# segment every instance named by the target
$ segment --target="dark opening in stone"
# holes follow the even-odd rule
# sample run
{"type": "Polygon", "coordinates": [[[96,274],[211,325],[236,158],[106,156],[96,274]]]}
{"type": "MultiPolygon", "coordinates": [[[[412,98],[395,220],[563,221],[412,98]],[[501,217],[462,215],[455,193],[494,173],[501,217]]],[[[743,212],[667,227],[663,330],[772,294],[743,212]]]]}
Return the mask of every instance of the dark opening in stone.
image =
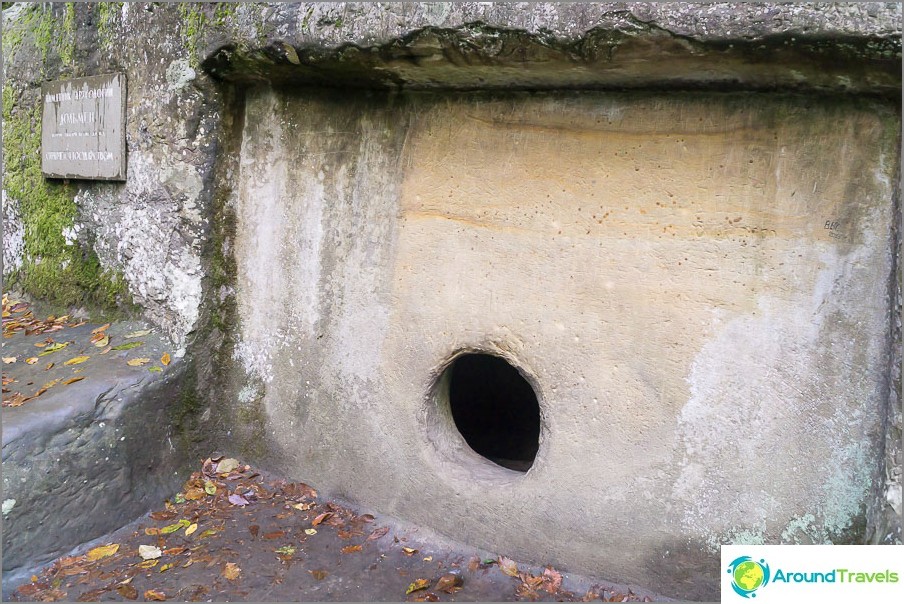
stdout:
{"type": "Polygon", "coordinates": [[[531,467],[538,451],[540,430],[540,409],[534,390],[517,369],[502,358],[486,354],[466,354],[456,359],[447,370],[451,372],[449,399],[452,415],[457,428],[468,444],[474,451],[497,464],[510,469],[525,472],[531,467]]]}

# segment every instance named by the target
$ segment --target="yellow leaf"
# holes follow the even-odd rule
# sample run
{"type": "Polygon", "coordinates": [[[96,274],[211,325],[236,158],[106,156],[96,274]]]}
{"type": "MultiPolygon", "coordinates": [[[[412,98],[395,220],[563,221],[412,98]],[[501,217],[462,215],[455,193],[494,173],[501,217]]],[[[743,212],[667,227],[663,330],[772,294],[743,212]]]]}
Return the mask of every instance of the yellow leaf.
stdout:
{"type": "Polygon", "coordinates": [[[16,362],[17,361],[17,357],[2,357],[2,360],[4,364],[11,364],[16,362]]]}
{"type": "Polygon", "coordinates": [[[134,358],[128,361],[127,360],[127,365],[132,366],[141,366],[147,364],[151,360],[148,358],[134,358]]]}
{"type": "Polygon", "coordinates": [[[62,382],[64,385],[68,385],[85,379],[85,376],[77,376],[65,380],[62,382]]]}
{"type": "Polygon", "coordinates": [[[90,561],[95,561],[112,555],[116,553],[120,547],[119,544],[108,544],[108,545],[97,547],[90,550],[87,554],[87,559],[90,561]]]}
{"type": "Polygon", "coordinates": [[[222,573],[222,575],[228,580],[232,581],[238,578],[241,572],[240,567],[234,563],[228,562],[222,573]]]}
{"type": "Polygon", "coordinates": [[[25,362],[30,365],[33,365],[37,363],[38,362],[38,358],[36,357],[29,357],[31,358],[27,358],[25,362]]]}
{"type": "Polygon", "coordinates": [[[407,556],[411,556],[416,553],[418,552],[418,550],[413,548],[407,547],[402,547],[403,551],[407,556]]]}
{"type": "Polygon", "coordinates": [[[144,592],[144,596],[146,600],[151,601],[166,601],[167,597],[163,592],[157,590],[149,589],[144,592]]]}
{"type": "Polygon", "coordinates": [[[94,342],[94,345],[99,348],[103,348],[109,344],[109,336],[104,336],[104,337],[94,342]]]}
{"type": "Polygon", "coordinates": [[[159,572],[162,573],[174,567],[174,563],[170,563],[168,564],[164,564],[164,565],[160,567],[159,572]]]}
{"type": "Polygon", "coordinates": [[[196,523],[192,523],[192,524],[188,526],[185,530],[185,535],[188,536],[194,533],[198,528],[198,524],[196,523]]]}
{"type": "Polygon", "coordinates": [[[430,581],[426,579],[418,579],[409,585],[406,591],[406,595],[410,594],[415,591],[418,591],[424,589],[430,585],[430,581]]]}
{"type": "Polygon", "coordinates": [[[55,343],[51,344],[44,349],[38,356],[44,356],[52,353],[67,347],[69,343],[65,342],[66,343],[55,343]]]}
{"type": "Polygon", "coordinates": [[[313,528],[309,528],[304,531],[307,535],[313,536],[313,535],[317,534],[317,530],[313,528]]]}
{"type": "Polygon", "coordinates": [[[164,353],[161,357],[160,362],[165,366],[166,366],[170,363],[171,359],[169,353],[164,353]]]}
{"type": "Polygon", "coordinates": [[[70,359],[64,362],[64,365],[68,366],[80,364],[88,360],[89,360],[90,356],[78,356],[70,359]]]}
{"type": "Polygon", "coordinates": [[[138,567],[146,569],[153,568],[159,563],[159,559],[149,559],[137,564],[138,567]]]}

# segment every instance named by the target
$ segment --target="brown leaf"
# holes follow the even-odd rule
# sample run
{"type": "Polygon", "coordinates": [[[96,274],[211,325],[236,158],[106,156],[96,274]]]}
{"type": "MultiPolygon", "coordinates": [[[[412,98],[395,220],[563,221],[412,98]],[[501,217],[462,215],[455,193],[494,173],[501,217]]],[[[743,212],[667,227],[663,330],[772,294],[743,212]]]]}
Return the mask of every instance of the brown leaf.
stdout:
{"type": "Polygon", "coordinates": [[[435,587],[436,590],[443,591],[449,594],[453,594],[462,589],[463,581],[462,577],[456,574],[451,573],[447,573],[440,578],[435,587]]]}
{"type": "Polygon", "coordinates": [[[386,535],[389,531],[389,526],[385,527],[381,527],[376,529],[368,536],[366,540],[369,541],[378,539],[386,535]]]}
{"type": "Polygon", "coordinates": [[[439,597],[435,594],[431,592],[424,592],[426,593],[414,595],[411,599],[411,601],[416,602],[439,602],[439,597]]]}
{"type": "Polygon", "coordinates": [[[137,599],[138,595],[137,589],[133,586],[129,584],[121,584],[116,587],[116,591],[123,597],[129,600],[133,600],[137,599]]]}
{"type": "Polygon", "coordinates": [[[240,567],[234,563],[228,562],[222,572],[222,575],[228,580],[232,581],[236,580],[239,576],[241,572],[240,567]]]}
{"type": "Polygon", "coordinates": [[[350,545],[342,548],[341,547],[341,552],[346,554],[355,552],[359,552],[363,549],[361,545],[350,545]]]}
{"type": "Polygon", "coordinates": [[[323,570],[311,570],[310,573],[316,580],[323,580],[329,574],[327,571],[323,570]]]}
{"type": "Polygon", "coordinates": [[[160,521],[169,520],[175,518],[178,514],[172,511],[157,511],[149,514],[150,518],[160,521]]]}
{"type": "Polygon", "coordinates": [[[324,512],[317,516],[312,522],[312,526],[317,526],[325,520],[333,516],[333,512],[324,512]]]}
{"type": "Polygon", "coordinates": [[[409,585],[406,591],[406,595],[410,594],[415,591],[423,590],[429,586],[430,582],[428,579],[419,579],[409,584],[409,585]]]}
{"type": "Polygon", "coordinates": [[[358,517],[360,518],[360,519],[367,523],[372,523],[375,519],[374,515],[369,514],[364,514],[358,517]]]}
{"type": "Polygon", "coordinates": [[[279,539],[285,536],[285,532],[281,530],[271,532],[263,534],[263,538],[268,540],[279,539]]]}
{"type": "Polygon", "coordinates": [[[85,376],[77,376],[75,377],[69,378],[65,380],[63,380],[62,384],[67,385],[81,381],[85,379],[85,376]]]}
{"type": "Polygon", "coordinates": [[[250,525],[248,528],[249,532],[251,533],[252,537],[257,538],[260,529],[259,525],[250,525]]]}
{"type": "Polygon", "coordinates": [[[525,598],[532,600],[535,600],[539,598],[539,593],[537,592],[526,583],[520,583],[516,589],[516,594],[518,597],[525,598]]]}
{"type": "Polygon", "coordinates": [[[144,598],[149,601],[167,601],[167,596],[161,591],[150,589],[144,592],[144,598]]]}
{"type": "Polygon", "coordinates": [[[550,567],[546,567],[543,574],[543,587],[545,591],[550,594],[553,594],[560,589],[562,581],[562,577],[559,572],[550,567]]]}
{"type": "Polygon", "coordinates": [[[469,562],[468,567],[469,572],[475,572],[478,570],[480,563],[480,559],[477,557],[472,557],[469,562]]]}
{"type": "Polygon", "coordinates": [[[104,331],[108,328],[110,327],[110,323],[107,323],[91,331],[92,334],[96,334],[100,333],[104,331]]]}
{"type": "Polygon", "coordinates": [[[205,490],[200,488],[191,488],[186,490],[185,495],[184,494],[186,500],[197,500],[204,499],[207,495],[205,490]]]}

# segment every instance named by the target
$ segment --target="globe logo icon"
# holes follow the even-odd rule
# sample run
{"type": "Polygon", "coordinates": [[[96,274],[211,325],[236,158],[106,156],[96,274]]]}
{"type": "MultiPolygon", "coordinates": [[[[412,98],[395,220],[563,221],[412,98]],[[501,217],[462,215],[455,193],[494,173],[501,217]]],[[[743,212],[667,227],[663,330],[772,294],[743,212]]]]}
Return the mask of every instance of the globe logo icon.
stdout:
{"type": "Polygon", "coordinates": [[[768,584],[770,577],[770,570],[768,565],[762,559],[757,562],[748,556],[741,556],[732,561],[727,570],[728,574],[732,576],[732,588],[739,595],[746,598],[751,598],[756,597],[755,591],[768,584]]]}

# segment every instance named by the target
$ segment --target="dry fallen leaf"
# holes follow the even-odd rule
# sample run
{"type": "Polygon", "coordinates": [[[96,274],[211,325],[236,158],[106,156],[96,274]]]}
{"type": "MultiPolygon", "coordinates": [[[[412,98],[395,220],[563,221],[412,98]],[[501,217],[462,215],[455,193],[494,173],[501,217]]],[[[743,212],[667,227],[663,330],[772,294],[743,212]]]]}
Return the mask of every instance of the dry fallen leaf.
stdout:
{"type": "Polygon", "coordinates": [[[83,363],[88,360],[89,360],[90,356],[76,356],[62,363],[66,366],[70,366],[79,364],[83,363]]]}
{"type": "Polygon", "coordinates": [[[62,384],[67,385],[80,381],[85,379],[85,376],[78,376],[70,378],[69,378],[63,381],[62,384]]]}
{"type": "Polygon", "coordinates": [[[345,554],[356,552],[360,552],[362,549],[362,545],[349,545],[349,546],[342,547],[340,551],[345,554]]]}
{"type": "Polygon", "coordinates": [[[149,601],[167,601],[167,596],[162,592],[157,590],[149,589],[144,592],[144,598],[149,601]]]}
{"type": "Polygon", "coordinates": [[[11,364],[16,362],[17,361],[17,357],[2,357],[2,360],[4,364],[11,364]]]}
{"type": "Polygon", "coordinates": [[[165,564],[159,568],[159,572],[162,573],[174,567],[176,565],[173,563],[167,563],[169,564],[165,564]]]}
{"type": "Polygon", "coordinates": [[[245,498],[240,495],[236,494],[232,494],[228,496],[228,501],[233,505],[242,507],[249,504],[249,503],[245,498]]]}
{"type": "Polygon", "coordinates": [[[459,575],[451,573],[447,573],[440,578],[435,587],[436,590],[443,591],[447,593],[452,594],[462,589],[463,581],[462,577],[459,575]]]}
{"type": "Polygon", "coordinates": [[[198,524],[196,523],[191,523],[185,530],[185,536],[188,536],[194,533],[198,528],[198,524]]]}
{"type": "Polygon", "coordinates": [[[287,545],[274,550],[275,553],[280,554],[286,556],[291,556],[295,554],[296,548],[290,545],[287,545]]]}
{"type": "Polygon", "coordinates": [[[279,539],[285,536],[285,532],[281,530],[270,532],[263,534],[263,538],[267,540],[279,539]]]}
{"type": "Polygon", "coordinates": [[[389,526],[375,529],[367,538],[367,541],[375,540],[380,538],[386,535],[389,531],[389,526]]]}
{"type": "Polygon", "coordinates": [[[129,339],[133,338],[142,337],[150,334],[152,330],[139,330],[137,331],[131,332],[125,335],[124,338],[129,339]]]}
{"type": "Polygon", "coordinates": [[[37,363],[38,361],[38,357],[29,357],[31,358],[27,358],[25,362],[30,365],[33,365],[37,363]]]}
{"type": "Polygon", "coordinates": [[[133,600],[137,599],[138,595],[137,589],[133,586],[129,584],[121,584],[116,587],[116,591],[123,597],[129,600],[133,600]]]}
{"type": "Polygon", "coordinates": [[[424,592],[426,593],[416,595],[412,597],[411,601],[418,602],[439,602],[439,597],[435,594],[431,592],[424,592]]]}
{"type": "Polygon", "coordinates": [[[169,353],[164,353],[161,357],[160,361],[162,365],[166,366],[170,363],[171,359],[169,353]]]}
{"type": "Polygon", "coordinates": [[[562,580],[562,575],[557,571],[550,567],[546,567],[543,574],[544,590],[553,595],[561,586],[562,580]]]}
{"type": "Polygon", "coordinates": [[[406,591],[406,595],[411,594],[412,592],[424,589],[430,585],[430,581],[426,579],[418,579],[409,585],[406,591]]]}
{"type": "Polygon", "coordinates": [[[241,572],[240,568],[236,563],[228,562],[222,572],[222,575],[228,580],[232,581],[236,580],[239,576],[241,572]]]}
{"type": "Polygon", "coordinates": [[[317,534],[317,530],[313,528],[309,528],[304,530],[305,534],[312,536],[316,534],[317,534]]]}
{"type": "Polygon", "coordinates": [[[127,361],[127,365],[135,367],[138,366],[142,366],[150,362],[150,358],[134,358],[127,361]]]}
{"type": "Polygon", "coordinates": [[[418,552],[418,550],[414,548],[406,547],[402,547],[403,552],[408,556],[411,556],[418,552]]]}
{"type": "Polygon", "coordinates": [[[92,549],[87,553],[87,559],[90,561],[95,561],[112,555],[116,553],[120,547],[119,544],[109,544],[104,546],[100,546],[92,549]]]}
{"type": "Polygon", "coordinates": [[[227,474],[232,471],[239,467],[239,461],[233,458],[227,458],[220,461],[217,465],[216,472],[222,474],[227,474]]]}
{"type": "Polygon", "coordinates": [[[109,328],[111,324],[107,323],[91,331],[92,334],[97,334],[104,331],[108,328],[109,328]]]}
{"type": "Polygon", "coordinates": [[[149,559],[151,560],[146,560],[138,564],[137,566],[144,569],[149,569],[155,567],[159,563],[159,559],[149,559]]]}
{"type": "Polygon", "coordinates": [[[499,556],[498,560],[498,564],[501,570],[506,574],[514,577],[518,575],[518,569],[516,563],[511,559],[503,556],[499,556]]]}
{"type": "Polygon", "coordinates": [[[162,553],[161,549],[155,546],[142,544],[143,545],[139,545],[138,552],[140,556],[143,560],[151,560],[156,559],[161,557],[162,553]]]}
{"type": "Polygon", "coordinates": [[[98,340],[94,342],[93,342],[95,346],[99,348],[103,348],[107,346],[108,345],[110,340],[108,336],[104,336],[98,340]]]}
{"type": "Polygon", "coordinates": [[[327,571],[323,570],[309,570],[311,571],[307,571],[317,580],[321,580],[325,578],[329,574],[327,571]]]}
{"type": "Polygon", "coordinates": [[[325,512],[318,515],[312,522],[312,526],[316,527],[324,521],[333,516],[333,512],[325,512]]]}

